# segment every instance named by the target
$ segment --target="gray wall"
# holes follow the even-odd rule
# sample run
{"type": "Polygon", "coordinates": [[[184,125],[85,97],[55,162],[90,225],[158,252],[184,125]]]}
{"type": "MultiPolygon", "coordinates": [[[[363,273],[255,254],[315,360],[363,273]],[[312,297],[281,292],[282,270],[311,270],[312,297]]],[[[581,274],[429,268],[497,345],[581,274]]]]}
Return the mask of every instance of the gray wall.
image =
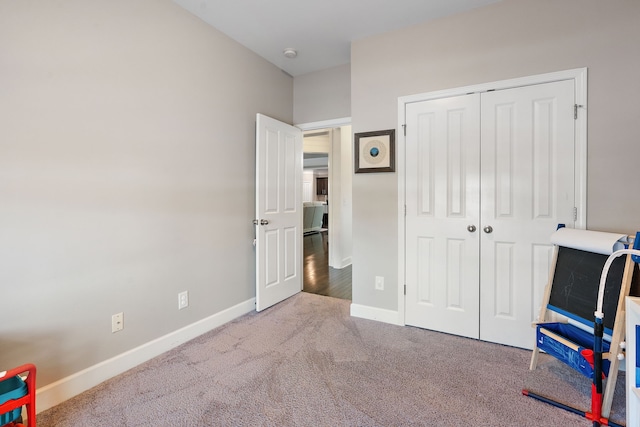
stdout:
{"type": "Polygon", "coordinates": [[[343,65],[295,77],[294,82],[294,123],[301,124],[347,117],[351,116],[351,83],[350,64],[343,65]]]}
{"type": "MultiPolygon", "coordinates": [[[[637,196],[640,123],[637,102],[640,86],[639,72],[640,68],[640,3],[636,0],[615,0],[604,2],[597,0],[507,0],[460,15],[357,41],[352,44],[352,120],[354,132],[395,128],[397,124],[397,99],[401,96],[588,66],[588,229],[633,233],[640,228],[640,200],[637,196]]],[[[397,209],[397,174],[355,174],[353,184],[353,302],[360,305],[391,310],[398,310],[397,209]],[[375,275],[385,276],[384,292],[374,290],[375,275]]]]}
{"type": "Polygon", "coordinates": [[[3,306],[0,312],[0,366],[13,367],[28,361],[38,365],[38,387],[43,386],[254,297],[255,293],[253,237],[255,113],[260,112],[291,124],[293,117],[293,81],[286,74],[167,0],[58,1],[0,0],[0,282],[3,306]],[[125,331],[111,334],[111,314],[123,311],[125,331]],[[177,293],[188,289],[191,306],[178,312],[177,293]]]}

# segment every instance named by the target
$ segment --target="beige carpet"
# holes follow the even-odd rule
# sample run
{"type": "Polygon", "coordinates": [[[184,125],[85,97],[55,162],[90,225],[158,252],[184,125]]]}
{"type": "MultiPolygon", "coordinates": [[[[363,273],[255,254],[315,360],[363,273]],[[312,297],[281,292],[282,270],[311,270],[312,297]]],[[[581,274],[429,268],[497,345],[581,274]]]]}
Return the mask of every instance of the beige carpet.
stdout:
{"type": "MultiPolygon", "coordinates": [[[[107,426],[370,426],[591,426],[590,422],[576,415],[521,395],[523,387],[588,410],[590,399],[590,381],[546,355],[542,355],[539,369],[528,371],[530,352],[522,350],[410,327],[402,327],[349,317],[349,301],[302,293],[261,313],[251,313],[173,350],[39,415],[38,426],[92,427],[107,426]]],[[[624,374],[619,378],[611,420],[624,423],[624,374]]]]}

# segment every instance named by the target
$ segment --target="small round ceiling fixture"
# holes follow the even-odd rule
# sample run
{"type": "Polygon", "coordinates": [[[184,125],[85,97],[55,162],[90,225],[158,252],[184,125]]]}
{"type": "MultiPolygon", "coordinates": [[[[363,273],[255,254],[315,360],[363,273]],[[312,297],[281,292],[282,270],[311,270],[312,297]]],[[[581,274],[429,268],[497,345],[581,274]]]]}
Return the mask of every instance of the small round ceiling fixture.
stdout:
{"type": "Polygon", "coordinates": [[[295,49],[291,48],[285,48],[283,52],[284,56],[291,59],[296,58],[298,53],[297,52],[295,49]]]}

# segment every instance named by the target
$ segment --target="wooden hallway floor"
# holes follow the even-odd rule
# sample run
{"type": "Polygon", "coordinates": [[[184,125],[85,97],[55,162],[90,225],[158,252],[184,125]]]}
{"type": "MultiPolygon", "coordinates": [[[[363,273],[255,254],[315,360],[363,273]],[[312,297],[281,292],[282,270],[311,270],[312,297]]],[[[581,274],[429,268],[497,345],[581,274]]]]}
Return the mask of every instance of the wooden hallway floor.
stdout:
{"type": "Polygon", "coordinates": [[[328,234],[326,230],[322,232],[303,236],[303,244],[304,248],[303,259],[304,278],[303,281],[303,291],[321,295],[350,300],[352,299],[352,267],[350,265],[342,269],[336,269],[328,266],[328,234]]]}

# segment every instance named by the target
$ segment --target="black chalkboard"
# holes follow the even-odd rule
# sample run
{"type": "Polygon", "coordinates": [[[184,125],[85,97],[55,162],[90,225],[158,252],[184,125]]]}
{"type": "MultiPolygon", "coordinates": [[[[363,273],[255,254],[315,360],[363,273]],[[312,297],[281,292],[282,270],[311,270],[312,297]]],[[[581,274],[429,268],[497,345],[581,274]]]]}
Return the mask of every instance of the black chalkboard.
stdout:
{"type": "MultiPolygon", "coordinates": [[[[557,261],[549,300],[550,308],[569,316],[589,326],[593,326],[600,280],[603,268],[609,256],[560,246],[558,252],[557,261]]],[[[615,321],[626,257],[622,256],[615,259],[611,266],[607,277],[603,307],[605,329],[610,335],[615,321]]]]}

